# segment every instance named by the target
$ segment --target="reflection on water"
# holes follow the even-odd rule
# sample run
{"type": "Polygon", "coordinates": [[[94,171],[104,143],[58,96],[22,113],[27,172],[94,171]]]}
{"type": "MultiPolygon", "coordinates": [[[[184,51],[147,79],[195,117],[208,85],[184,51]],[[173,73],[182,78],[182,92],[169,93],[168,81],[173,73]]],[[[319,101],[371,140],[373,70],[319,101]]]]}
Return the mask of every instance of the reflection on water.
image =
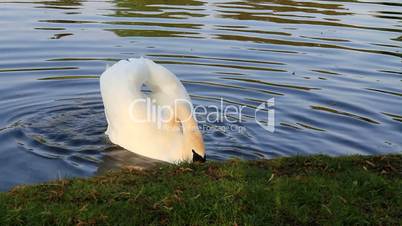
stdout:
{"type": "Polygon", "coordinates": [[[402,151],[402,77],[401,62],[402,4],[396,0],[383,2],[373,1],[303,1],[285,0],[273,1],[251,0],[176,0],[172,1],[158,0],[56,0],[40,1],[19,0],[0,2],[0,132],[0,175],[0,191],[17,184],[38,182],[62,177],[79,176],[83,177],[126,165],[145,167],[155,164],[155,161],[130,153],[110,143],[104,135],[106,124],[99,92],[98,77],[108,64],[130,57],[146,56],[164,65],[178,75],[188,90],[195,105],[219,105],[222,98],[225,105],[234,104],[246,107],[241,122],[234,124],[223,122],[202,124],[209,159],[221,160],[233,157],[248,159],[323,153],[331,155],[388,153],[402,151]],[[275,134],[265,131],[255,121],[255,109],[263,102],[275,96],[276,126],[275,134]]]}

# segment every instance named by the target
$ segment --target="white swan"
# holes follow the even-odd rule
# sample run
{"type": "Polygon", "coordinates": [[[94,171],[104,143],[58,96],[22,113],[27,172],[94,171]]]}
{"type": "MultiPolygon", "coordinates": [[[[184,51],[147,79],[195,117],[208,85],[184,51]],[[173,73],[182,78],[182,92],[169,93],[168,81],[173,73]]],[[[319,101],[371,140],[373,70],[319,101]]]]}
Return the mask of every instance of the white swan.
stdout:
{"type": "Polygon", "coordinates": [[[134,59],[122,60],[107,69],[100,77],[100,89],[105,109],[105,113],[108,124],[106,132],[112,142],[128,150],[144,156],[164,161],[175,163],[183,161],[205,161],[205,150],[202,136],[192,114],[192,107],[189,96],[182,84],[172,72],[148,59],[134,59]],[[151,92],[147,94],[142,91],[144,85],[148,87],[151,92]]]}

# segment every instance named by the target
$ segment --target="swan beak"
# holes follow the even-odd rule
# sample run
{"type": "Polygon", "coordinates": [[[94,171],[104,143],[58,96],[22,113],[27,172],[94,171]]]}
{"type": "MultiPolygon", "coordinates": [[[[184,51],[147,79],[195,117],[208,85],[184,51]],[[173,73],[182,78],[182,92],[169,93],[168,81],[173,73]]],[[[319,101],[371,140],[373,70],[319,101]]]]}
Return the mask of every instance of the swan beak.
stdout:
{"type": "Polygon", "coordinates": [[[193,157],[193,162],[200,162],[202,163],[206,161],[206,157],[204,154],[204,157],[203,157],[198,154],[193,150],[192,149],[193,157]]]}

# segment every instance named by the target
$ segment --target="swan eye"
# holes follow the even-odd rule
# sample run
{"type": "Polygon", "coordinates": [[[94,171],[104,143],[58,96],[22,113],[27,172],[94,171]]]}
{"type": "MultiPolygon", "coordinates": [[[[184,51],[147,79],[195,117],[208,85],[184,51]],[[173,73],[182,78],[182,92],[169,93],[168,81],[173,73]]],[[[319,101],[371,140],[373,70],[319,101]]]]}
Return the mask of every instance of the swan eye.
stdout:
{"type": "Polygon", "coordinates": [[[203,157],[198,154],[193,150],[192,149],[193,157],[193,162],[200,162],[202,163],[206,161],[206,156],[203,157]]]}
{"type": "Polygon", "coordinates": [[[141,88],[141,92],[145,95],[149,95],[148,96],[152,93],[152,91],[146,84],[142,84],[141,88]]]}
{"type": "MultiPolygon", "coordinates": [[[[181,121],[178,121],[178,126],[181,134],[183,134],[184,133],[183,129],[183,125],[181,121]]],[[[194,154],[194,149],[193,152],[194,154]]]]}

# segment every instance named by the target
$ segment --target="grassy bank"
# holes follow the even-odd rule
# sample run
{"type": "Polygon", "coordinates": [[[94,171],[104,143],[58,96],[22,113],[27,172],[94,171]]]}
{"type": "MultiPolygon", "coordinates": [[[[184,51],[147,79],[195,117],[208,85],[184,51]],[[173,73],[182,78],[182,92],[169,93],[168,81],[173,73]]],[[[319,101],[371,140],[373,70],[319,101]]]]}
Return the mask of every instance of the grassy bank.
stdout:
{"type": "Polygon", "coordinates": [[[228,161],[223,163],[211,162],[204,164],[185,164],[178,166],[164,165],[145,171],[127,169],[88,179],[65,180],[34,186],[18,187],[7,193],[0,193],[0,225],[116,225],[181,224],[202,225],[212,224],[223,225],[247,225],[286,224],[294,225],[335,224],[369,224],[402,225],[402,155],[367,157],[357,156],[334,158],[322,156],[285,158],[262,161],[228,161]]]}

